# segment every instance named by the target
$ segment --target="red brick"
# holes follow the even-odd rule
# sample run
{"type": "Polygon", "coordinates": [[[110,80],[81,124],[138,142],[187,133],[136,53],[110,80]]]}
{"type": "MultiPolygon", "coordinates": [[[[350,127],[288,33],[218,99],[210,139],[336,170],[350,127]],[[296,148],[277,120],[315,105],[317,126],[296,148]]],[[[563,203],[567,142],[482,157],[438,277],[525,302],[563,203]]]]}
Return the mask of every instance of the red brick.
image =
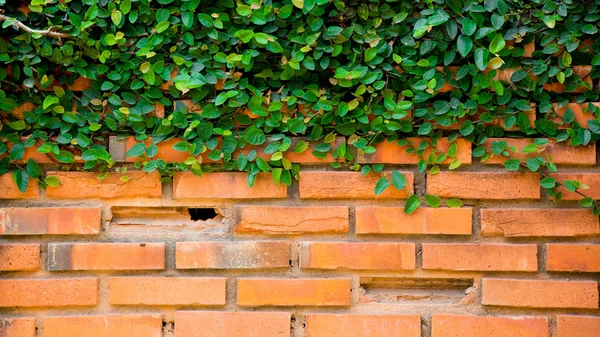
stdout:
{"type": "Polygon", "coordinates": [[[481,271],[537,271],[537,245],[533,244],[471,244],[467,243],[461,244],[443,244],[425,243],[422,246],[423,262],[423,268],[429,270],[481,271]]]}
{"type": "Polygon", "coordinates": [[[240,221],[236,227],[236,232],[242,234],[278,234],[329,233],[344,233],[348,232],[349,226],[349,213],[347,207],[330,206],[322,207],[315,206],[299,207],[275,206],[238,206],[236,208],[239,214],[240,221]]]}
{"type": "Polygon", "coordinates": [[[596,337],[600,336],[600,317],[581,316],[561,315],[557,315],[557,337],[596,337]]]}
{"type": "Polygon", "coordinates": [[[246,242],[178,242],[176,246],[176,263],[178,269],[253,269],[276,268],[289,268],[289,243],[285,242],[267,241],[248,241],[246,242]]]}
{"type": "MultiPolygon", "coordinates": [[[[513,152],[509,149],[510,158],[519,159],[522,163],[528,158],[532,158],[539,156],[547,159],[552,158],[552,161],[556,164],[585,165],[590,166],[596,164],[596,148],[595,143],[585,146],[572,147],[568,142],[557,142],[553,140],[548,140],[548,143],[539,147],[539,152],[527,153],[521,151],[528,145],[533,143],[533,139],[490,138],[484,145],[491,153],[492,142],[505,141],[511,146],[515,146],[519,152],[513,152]]],[[[508,158],[504,156],[493,155],[488,160],[481,162],[484,164],[503,164],[508,158]]]]}
{"type": "Polygon", "coordinates": [[[56,177],[60,182],[59,187],[48,187],[46,191],[47,197],[53,199],[102,199],[125,198],[159,198],[162,194],[162,185],[160,181],[160,174],[157,172],[148,173],[131,171],[124,175],[115,172],[103,179],[98,179],[98,173],[94,172],[49,172],[48,176],[56,177]],[[126,181],[121,180],[122,176],[126,176],[130,179],[126,181]]]}
{"type": "MultiPolygon", "coordinates": [[[[597,119],[595,115],[589,111],[589,103],[569,103],[563,107],[559,107],[557,103],[552,104],[557,116],[549,118],[559,125],[559,129],[565,129],[571,126],[570,124],[564,123],[563,117],[567,109],[572,109],[574,116],[574,120],[582,126],[582,127],[587,128],[588,121],[597,119]]],[[[600,103],[590,103],[596,107],[600,107],[600,103]]]]}
{"type": "MultiPolygon", "coordinates": [[[[580,188],[579,191],[585,195],[592,198],[596,200],[600,199],[600,173],[593,173],[551,173],[550,176],[556,178],[557,182],[562,183],[566,180],[575,180],[581,183],[589,186],[589,188],[587,189],[580,188]]],[[[574,192],[567,191],[564,187],[560,187],[558,190],[563,192],[562,200],[579,200],[584,198],[578,194],[574,192]]]]}
{"type": "MultiPolygon", "coordinates": [[[[411,172],[401,172],[404,176],[406,180],[406,187],[402,190],[398,190],[391,184],[381,195],[375,195],[374,190],[376,183],[381,177],[379,174],[371,173],[365,176],[358,172],[307,171],[300,172],[299,188],[300,198],[305,199],[328,199],[332,198],[349,199],[405,199],[414,192],[414,174],[411,172]]],[[[386,172],[385,175],[391,181],[391,172],[386,172]]]]}
{"type": "Polygon", "coordinates": [[[436,234],[459,235],[470,235],[472,231],[472,208],[467,207],[463,208],[427,208],[423,207],[411,214],[405,214],[403,209],[398,207],[382,207],[358,206],[356,209],[356,234],[436,234]]]}
{"type": "Polygon", "coordinates": [[[343,278],[333,278],[327,279],[323,278],[303,279],[277,278],[279,279],[263,278],[238,279],[237,294],[238,304],[242,306],[349,306],[350,302],[351,280],[343,278]]]}
{"type": "Polygon", "coordinates": [[[532,316],[507,317],[489,316],[474,316],[447,314],[434,314],[432,317],[432,337],[509,337],[549,337],[548,319],[546,317],[532,316]]]}
{"type": "Polygon", "coordinates": [[[0,244],[0,271],[31,271],[38,270],[40,266],[40,244],[0,244]]]}
{"type": "Polygon", "coordinates": [[[97,304],[98,292],[98,278],[54,278],[52,279],[6,279],[0,280],[0,307],[51,307],[74,306],[91,306],[97,304]]]}
{"type": "Polygon", "coordinates": [[[341,242],[301,242],[300,268],[313,269],[344,269],[367,270],[415,270],[415,243],[375,243],[341,242]]]}
{"type": "Polygon", "coordinates": [[[22,318],[21,317],[17,318],[0,318],[0,336],[5,337],[35,337],[36,333],[36,318],[32,317],[26,317],[22,318]]]}
{"type": "Polygon", "coordinates": [[[540,195],[539,174],[535,173],[482,172],[440,172],[434,175],[428,174],[427,187],[427,193],[428,193],[444,198],[451,198],[493,200],[530,199],[539,199],[540,195]]]}
{"type": "Polygon", "coordinates": [[[118,315],[77,316],[70,316],[50,317],[44,318],[44,337],[109,337],[162,337],[162,314],[120,314],[118,315]]]}
{"type": "Polygon", "coordinates": [[[48,270],[52,271],[75,270],[159,270],[164,269],[165,263],[165,247],[163,243],[55,243],[48,244],[48,270]]]}
{"type": "Polygon", "coordinates": [[[598,286],[597,282],[591,281],[574,281],[540,280],[504,279],[487,279],[483,278],[483,304],[486,305],[516,307],[541,308],[578,308],[597,309],[599,303],[598,286]]]}
{"type": "Polygon", "coordinates": [[[363,337],[367,336],[388,337],[421,337],[421,320],[419,315],[386,315],[356,314],[307,314],[306,333],[306,337],[363,337]]]}
{"type": "Polygon", "coordinates": [[[600,272],[600,245],[584,244],[547,244],[547,270],[550,271],[588,272],[600,272]]]}
{"type": "Polygon", "coordinates": [[[290,313],[282,312],[226,312],[204,311],[179,311],[175,313],[175,337],[290,337],[291,323],[291,317],[290,313]]]}
{"type": "Polygon", "coordinates": [[[173,187],[173,195],[174,199],[248,199],[287,198],[287,187],[283,184],[277,185],[273,180],[270,174],[266,173],[259,173],[256,178],[255,184],[252,188],[248,186],[247,177],[247,173],[242,172],[209,173],[200,177],[188,172],[175,173],[173,187]]]}
{"type": "Polygon", "coordinates": [[[61,235],[84,234],[96,234],[100,233],[101,219],[101,208],[80,208],[58,207],[30,207],[28,208],[0,208],[0,235],[33,235],[42,234],[61,235]]]}
{"type": "Polygon", "coordinates": [[[151,305],[158,306],[162,305],[167,306],[220,306],[226,303],[225,291],[226,285],[226,278],[176,277],[112,277],[109,279],[110,295],[110,303],[114,305],[151,305]]]}
{"type": "Polygon", "coordinates": [[[27,188],[24,193],[19,190],[17,186],[13,181],[11,173],[0,174],[0,199],[31,199],[39,197],[39,191],[38,184],[37,180],[31,179],[27,188]]]}
{"type": "MultiPolygon", "coordinates": [[[[422,142],[431,142],[430,138],[408,138],[409,145],[403,146],[398,145],[397,141],[393,142],[384,141],[377,144],[373,145],[376,149],[376,153],[370,154],[358,153],[357,159],[359,163],[374,163],[397,164],[416,164],[422,159],[416,152],[411,154],[405,152],[410,147],[417,149],[422,142]]],[[[460,138],[454,141],[457,146],[457,152],[456,159],[460,160],[462,164],[471,164],[472,160],[471,151],[471,143],[464,139],[460,138]]],[[[447,153],[450,144],[447,138],[437,140],[436,153],[447,153]]],[[[429,144],[429,147],[424,151],[423,158],[427,158],[433,151],[433,146],[429,144]]],[[[444,164],[450,164],[454,158],[448,158],[441,163],[444,164]]]]}
{"type": "Polygon", "coordinates": [[[481,216],[482,236],[489,236],[522,237],[535,237],[540,236],[555,237],[564,236],[568,237],[579,236],[596,235],[600,233],[600,227],[598,217],[593,215],[591,211],[584,209],[481,209],[481,216]]]}

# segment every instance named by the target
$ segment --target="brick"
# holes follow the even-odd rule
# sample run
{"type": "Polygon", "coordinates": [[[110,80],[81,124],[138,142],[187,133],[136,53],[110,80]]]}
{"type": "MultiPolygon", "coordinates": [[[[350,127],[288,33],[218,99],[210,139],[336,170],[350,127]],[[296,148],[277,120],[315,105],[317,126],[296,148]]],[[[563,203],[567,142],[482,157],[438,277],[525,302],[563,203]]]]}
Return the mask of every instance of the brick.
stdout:
{"type": "Polygon", "coordinates": [[[0,235],[36,235],[40,234],[65,235],[80,234],[78,235],[95,234],[100,233],[101,219],[101,208],[45,207],[31,207],[27,208],[0,208],[0,235]]]}
{"type": "MultiPolygon", "coordinates": [[[[371,173],[365,176],[358,172],[307,171],[303,171],[299,173],[299,190],[300,198],[305,199],[328,199],[332,198],[351,199],[405,199],[414,192],[414,174],[411,172],[401,172],[406,179],[406,187],[402,190],[398,190],[391,185],[384,192],[379,195],[375,195],[374,190],[376,183],[381,177],[379,174],[371,173]]],[[[387,172],[383,174],[391,180],[391,172],[387,172]]]]}
{"type": "Polygon", "coordinates": [[[176,264],[178,269],[254,269],[277,268],[289,268],[290,250],[289,243],[285,242],[268,241],[264,242],[258,241],[249,241],[245,242],[177,242],[176,247],[176,264]]]}
{"type": "MultiPolygon", "coordinates": [[[[431,142],[430,138],[408,138],[409,145],[403,146],[398,145],[396,141],[392,142],[384,141],[373,145],[377,151],[372,154],[367,154],[359,152],[356,159],[360,163],[373,163],[396,164],[416,164],[422,159],[416,152],[411,154],[406,153],[406,150],[411,147],[417,149],[422,142],[431,142]]],[[[457,154],[455,158],[460,160],[464,164],[471,164],[472,160],[471,151],[471,143],[464,139],[460,138],[453,142],[457,147],[457,154]]],[[[447,153],[449,147],[452,143],[448,142],[448,138],[442,138],[437,141],[436,149],[436,153],[447,153]]],[[[426,158],[433,152],[433,146],[431,144],[424,152],[423,157],[426,158]]],[[[454,159],[448,158],[441,163],[444,164],[450,164],[454,159]]]]}
{"type": "Polygon", "coordinates": [[[184,306],[220,306],[225,305],[226,301],[225,293],[226,287],[226,278],[176,277],[112,277],[109,279],[110,295],[110,303],[114,305],[134,305],[175,306],[179,305],[184,306]]]}
{"type": "Polygon", "coordinates": [[[279,279],[261,278],[243,278],[238,280],[237,289],[237,301],[239,306],[349,306],[350,302],[351,280],[343,278],[333,278],[327,279],[323,278],[303,279],[277,278],[279,279]]]}
{"type": "Polygon", "coordinates": [[[122,175],[119,173],[112,173],[107,177],[103,179],[97,179],[98,173],[92,172],[48,172],[48,176],[56,177],[60,182],[59,187],[49,187],[46,191],[46,197],[53,199],[102,199],[125,198],[160,198],[162,194],[162,185],[160,181],[160,175],[157,171],[151,173],[130,171],[125,175],[130,179],[126,181],[121,180],[122,175]]]}
{"type": "Polygon", "coordinates": [[[581,316],[561,315],[557,315],[557,337],[596,337],[600,336],[600,317],[581,316]]]}
{"type": "Polygon", "coordinates": [[[40,244],[0,244],[0,271],[31,271],[38,270],[40,266],[40,244]]]}
{"type": "Polygon", "coordinates": [[[533,244],[471,244],[467,243],[463,244],[443,244],[425,243],[422,246],[423,262],[423,268],[427,270],[481,271],[517,271],[530,272],[537,271],[537,245],[533,244]]]}
{"type": "MultiPolygon", "coordinates": [[[[595,142],[587,146],[580,146],[574,147],[565,142],[557,142],[553,140],[548,140],[548,143],[539,147],[539,152],[527,153],[521,151],[528,145],[533,143],[533,139],[490,138],[483,145],[491,152],[492,143],[500,141],[505,141],[511,146],[515,146],[518,151],[516,153],[509,150],[510,158],[518,159],[523,162],[528,158],[532,158],[539,156],[546,158],[551,158],[555,164],[561,164],[582,165],[591,166],[596,164],[596,149],[595,142]]],[[[503,164],[508,158],[504,156],[494,155],[481,163],[486,164],[503,164]]]]}
{"type": "MultiPolygon", "coordinates": [[[[581,183],[589,186],[589,188],[587,189],[580,188],[579,191],[588,196],[596,200],[600,199],[600,173],[593,173],[551,173],[550,176],[556,178],[557,182],[562,183],[566,180],[575,180],[581,183]]],[[[582,197],[576,193],[568,191],[563,186],[557,189],[563,193],[562,200],[580,200],[582,197]]]]}
{"type": "Polygon", "coordinates": [[[175,337],[290,337],[291,325],[291,317],[290,313],[282,312],[225,312],[203,311],[179,311],[175,313],[175,337]]]}
{"type": "Polygon", "coordinates": [[[599,303],[598,286],[597,282],[591,281],[574,281],[540,280],[504,279],[489,279],[483,278],[483,297],[482,304],[487,305],[514,307],[543,308],[576,308],[597,309],[599,303]]]}
{"type": "Polygon", "coordinates": [[[239,215],[240,221],[236,227],[236,232],[242,234],[301,234],[306,233],[310,234],[323,233],[346,233],[349,229],[349,212],[347,207],[332,206],[326,207],[311,206],[301,207],[273,206],[237,206],[236,209],[239,215]]]}
{"type": "Polygon", "coordinates": [[[201,177],[195,175],[190,172],[175,173],[173,187],[173,195],[174,199],[250,199],[287,198],[287,187],[283,184],[277,185],[273,180],[270,174],[264,173],[259,173],[252,188],[248,186],[247,177],[247,173],[243,172],[234,172],[214,173],[206,174],[201,177]]]}
{"type": "Polygon", "coordinates": [[[563,119],[565,112],[569,109],[573,110],[574,120],[578,123],[583,127],[587,128],[588,121],[596,119],[595,113],[591,113],[589,108],[589,104],[591,104],[596,107],[600,107],[600,103],[596,102],[596,103],[569,103],[561,108],[557,103],[553,103],[553,109],[557,116],[549,118],[557,124],[559,129],[566,129],[572,125],[565,123],[563,119]]]}
{"type": "Polygon", "coordinates": [[[356,234],[435,234],[458,235],[470,235],[472,231],[472,208],[467,207],[463,208],[427,208],[423,207],[411,214],[405,214],[403,208],[395,207],[382,207],[358,206],[355,211],[356,217],[356,234]]]}
{"type": "Polygon", "coordinates": [[[540,195],[539,174],[535,173],[484,172],[440,172],[434,175],[428,174],[427,187],[427,192],[434,195],[444,198],[478,199],[489,200],[539,199],[540,195]]]}
{"type": "Polygon", "coordinates": [[[27,188],[24,193],[19,190],[17,186],[14,182],[12,178],[12,173],[0,174],[0,199],[33,199],[39,197],[39,191],[38,184],[37,180],[31,179],[27,188]]]}
{"type": "Polygon", "coordinates": [[[164,243],[50,243],[48,246],[48,270],[53,271],[76,270],[160,270],[165,268],[165,248],[164,243]]]}
{"type": "Polygon", "coordinates": [[[546,270],[551,271],[580,272],[600,272],[600,245],[584,244],[548,244],[547,247],[546,270]]]}
{"type": "Polygon", "coordinates": [[[388,337],[421,337],[421,320],[419,315],[385,315],[363,314],[307,314],[306,333],[306,337],[363,337],[367,336],[388,337]]]}
{"type": "Polygon", "coordinates": [[[118,315],[77,316],[48,317],[43,319],[44,325],[44,337],[78,337],[82,336],[91,337],[162,337],[162,314],[120,314],[118,315]]]}
{"type": "Polygon", "coordinates": [[[313,269],[342,269],[365,270],[415,270],[415,255],[416,249],[414,243],[365,243],[343,242],[301,242],[300,264],[300,268],[313,269]]]}
{"type": "Polygon", "coordinates": [[[0,280],[0,307],[52,307],[75,306],[91,306],[97,304],[98,292],[98,278],[53,278],[51,279],[6,279],[0,280]]]}
{"type": "Polygon", "coordinates": [[[592,235],[596,235],[600,233],[600,227],[598,217],[593,215],[591,211],[584,209],[481,209],[481,232],[483,236],[527,237],[571,237],[592,235]]]}
{"type": "Polygon", "coordinates": [[[532,316],[507,317],[489,316],[474,316],[447,314],[434,314],[432,317],[432,337],[464,337],[462,336],[474,337],[549,337],[548,319],[546,317],[532,316]]]}
{"type": "Polygon", "coordinates": [[[34,317],[4,318],[0,318],[0,336],[5,337],[35,337],[36,333],[36,320],[34,317]]]}

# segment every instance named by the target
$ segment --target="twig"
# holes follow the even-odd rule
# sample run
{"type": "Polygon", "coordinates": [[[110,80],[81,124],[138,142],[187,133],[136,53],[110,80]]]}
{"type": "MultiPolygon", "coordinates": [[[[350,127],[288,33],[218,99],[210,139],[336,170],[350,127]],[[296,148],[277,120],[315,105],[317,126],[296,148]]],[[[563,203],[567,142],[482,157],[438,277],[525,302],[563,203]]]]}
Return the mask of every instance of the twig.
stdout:
{"type": "Polygon", "coordinates": [[[36,33],[42,35],[53,37],[58,39],[71,37],[70,34],[58,32],[56,27],[52,26],[45,30],[38,30],[30,28],[20,21],[10,17],[3,15],[4,10],[0,10],[0,22],[7,21],[15,21],[11,24],[18,29],[25,31],[30,34],[36,33]]]}

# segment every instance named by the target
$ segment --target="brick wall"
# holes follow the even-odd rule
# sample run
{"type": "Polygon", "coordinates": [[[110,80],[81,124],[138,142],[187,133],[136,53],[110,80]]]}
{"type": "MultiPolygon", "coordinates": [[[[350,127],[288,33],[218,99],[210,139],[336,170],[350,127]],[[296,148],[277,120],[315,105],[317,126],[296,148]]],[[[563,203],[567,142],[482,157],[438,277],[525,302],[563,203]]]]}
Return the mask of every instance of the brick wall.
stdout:
{"type": "MultiPolygon", "coordinates": [[[[380,144],[376,157],[360,156],[361,163],[386,163],[386,171],[404,171],[408,183],[404,192],[391,189],[376,197],[372,192],[378,176],[361,177],[359,172],[333,171],[307,154],[292,159],[304,164],[299,181],[288,187],[275,185],[268,175],[259,175],[254,189],[247,188],[245,173],[212,173],[199,178],[189,173],[176,173],[173,182],[161,182],[158,173],[128,172],[128,180],[115,173],[100,181],[94,173],[60,172],[48,165],[46,176],[56,175],[63,185],[45,190],[34,184],[24,193],[19,193],[8,175],[0,176],[0,337],[155,337],[164,336],[189,337],[420,337],[600,337],[598,278],[600,274],[600,227],[598,218],[579,206],[571,194],[564,194],[567,200],[556,205],[540,190],[538,173],[508,173],[496,157],[483,164],[471,156],[471,145],[460,142],[458,156],[463,164],[458,170],[429,175],[416,172],[417,157],[392,144],[380,144]],[[464,208],[422,208],[408,216],[401,211],[408,194],[428,192],[444,198],[463,198],[464,208]]],[[[559,166],[560,179],[577,178],[591,186],[585,193],[600,199],[600,170],[596,163],[596,146],[574,149],[550,142],[546,148],[559,166]]],[[[123,154],[129,144],[114,142],[113,155],[123,154]]],[[[166,146],[160,156],[174,155],[166,146]]]]}

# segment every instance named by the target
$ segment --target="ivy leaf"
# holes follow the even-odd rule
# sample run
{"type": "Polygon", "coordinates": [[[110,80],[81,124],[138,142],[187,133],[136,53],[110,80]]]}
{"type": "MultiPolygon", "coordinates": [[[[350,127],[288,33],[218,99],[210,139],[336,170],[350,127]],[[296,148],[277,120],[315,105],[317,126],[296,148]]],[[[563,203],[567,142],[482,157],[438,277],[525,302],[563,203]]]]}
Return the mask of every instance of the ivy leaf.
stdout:
{"type": "Polygon", "coordinates": [[[137,143],[128,150],[126,154],[127,157],[138,157],[145,153],[146,149],[145,144],[143,143],[137,143]]]}
{"type": "Polygon", "coordinates": [[[429,194],[426,194],[425,193],[424,198],[426,202],[430,207],[437,208],[441,205],[441,198],[437,196],[429,194]]]}
{"type": "Polygon", "coordinates": [[[468,36],[462,34],[458,37],[457,44],[458,52],[459,52],[461,56],[466,57],[472,49],[473,45],[473,43],[472,39],[468,36]]]}
{"type": "Polygon", "coordinates": [[[449,199],[446,201],[446,205],[449,207],[454,208],[459,208],[463,206],[463,202],[459,199],[449,199]]]}
{"type": "Polygon", "coordinates": [[[304,0],[292,0],[293,5],[298,8],[301,9],[305,8],[304,7],[304,0]]]}
{"type": "Polygon", "coordinates": [[[12,172],[12,177],[19,190],[23,193],[25,193],[27,189],[29,181],[29,177],[26,171],[20,170],[16,170],[12,172]]]}
{"type": "Polygon", "coordinates": [[[409,196],[405,204],[404,211],[405,214],[411,214],[415,212],[417,210],[421,203],[421,201],[417,195],[413,194],[414,195],[409,196]]]}
{"type": "Polygon", "coordinates": [[[384,177],[382,177],[377,181],[374,192],[376,194],[374,195],[379,195],[383,193],[390,185],[390,183],[388,179],[384,177]]]}
{"type": "Polygon", "coordinates": [[[392,174],[392,182],[394,186],[397,190],[403,190],[406,186],[406,180],[403,174],[397,171],[393,171],[392,174]]]}
{"type": "Polygon", "coordinates": [[[556,179],[552,177],[546,177],[540,181],[540,185],[545,188],[549,189],[550,188],[554,188],[556,185],[556,179]]]}
{"type": "Polygon", "coordinates": [[[504,47],[505,45],[505,41],[502,35],[503,34],[496,34],[496,35],[489,45],[489,49],[491,53],[496,54],[500,52],[504,47]]]}
{"type": "Polygon", "coordinates": [[[58,178],[54,176],[49,176],[44,179],[45,184],[51,187],[58,187],[60,184],[60,182],[58,178]]]}
{"type": "Polygon", "coordinates": [[[377,52],[375,48],[368,48],[365,52],[365,62],[368,62],[374,59],[377,54],[377,52]]]}
{"type": "Polygon", "coordinates": [[[39,166],[37,162],[31,158],[28,159],[28,160],[26,169],[29,176],[33,178],[35,178],[39,177],[41,171],[39,166]]]}
{"type": "Polygon", "coordinates": [[[505,161],[504,165],[507,170],[512,171],[516,171],[520,168],[520,164],[521,164],[519,160],[514,158],[512,158],[505,161]]]}
{"type": "Polygon", "coordinates": [[[474,54],[475,59],[475,63],[477,66],[479,70],[484,71],[487,67],[487,65],[488,51],[483,49],[484,48],[477,48],[474,54]]]}
{"type": "Polygon", "coordinates": [[[113,23],[117,26],[121,23],[122,19],[122,15],[121,11],[117,10],[113,10],[113,11],[111,14],[111,19],[113,23]]]}

